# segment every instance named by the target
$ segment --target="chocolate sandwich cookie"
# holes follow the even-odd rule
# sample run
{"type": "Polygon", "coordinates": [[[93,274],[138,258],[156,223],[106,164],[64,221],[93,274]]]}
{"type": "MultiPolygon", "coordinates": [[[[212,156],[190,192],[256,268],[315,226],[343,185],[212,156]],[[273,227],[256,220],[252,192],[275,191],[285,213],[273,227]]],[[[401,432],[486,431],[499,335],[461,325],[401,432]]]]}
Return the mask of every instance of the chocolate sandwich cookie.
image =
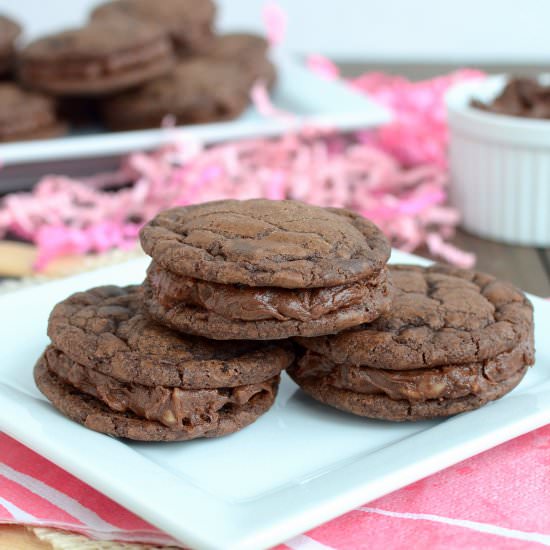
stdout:
{"type": "Polygon", "coordinates": [[[213,342],[201,338],[178,334],[151,321],[141,310],[142,295],[139,287],[100,287],[73,295],[55,307],[50,317],[48,331],[52,342],[37,363],[35,377],[37,385],[55,406],[70,417],[93,429],[117,436],[145,440],[181,440],[199,437],[214,437],[235,431],[250,423],[270,407],[276,396],[280,372],[293,361],[293,352],[289,346],[255,342],[231,342],[222,349],[213,342]]]}
{"type": "Polygon", "coordinates": [[[201,54],[208,50],[214,38],[213,25],[216,12],[216,5],[210,0],[116,0],[101,5],[94,9],[91,15],[92,19],[101,19],[124,15],[139,19],[148,22],[153,22],[160,26],[169,34],[178,55],[184,56],[201,54]]]}
{"type": "Polygon", "coordinates": [[[59,136],[65,133],[67,129],[66,125],[57,119],[56,106],[53,100],[39,93],[35,93],[24,90],[15,84],[6,82],[0,84],[0,142],[5,142],[36,139],[42,139],[59,136]]]}
{"type": "Polygon", "coordinates": [[[519,383],[534,359],[532,306],[523,293],[511,285],[497,280],[490,275],[436,265],[426,268],[415,266],[390,266],[394,293],[391,309],[373,322],[333,336],[296,339],[306,352],[288,373],[306,393],[324,403],[358,415],[390,420],[413,420],[450,415],[476,408],[507,393],[519,383]]]}
{"type": "Polygon", "coordinates": [[[108,94],[141,84],[167,73],[173,68],[174,62],[172,46],[165,32],[157,26],[127,17],[115,17],[91,21],[84,27],[47,36],[29,44],[20,54],[19,75],[22,81],[30,87],[57,95],[84,95],[88,96],[108,94]]]}
{"type": "Polygon", "coordinates": [[[142,87],[104,99],[101,109],[106,126],[113,130],[127,130],[144,128],[159,127],[166,116],[171,115],[177,125],[202,123],[232,119],[240,115],[249,103],[249,80],[241,77],[237,63],[230,63],[208,58],[197,58],[186,61],[180,61],[170,75],[151,81],[142,87]]]}
{"type": "Polygon", "coordinates": [[[18,23],[7,17],[0,15],[0,76],[3,76],[11,72],[14,66],[15,56],[15,43],[21,32],[21,28],[18,23]]]}
{"type": "Polygon", "coordinates": [[[268,57],[268,43],[266,39],[258,35],[247,33],[233,33],[217,36],[213,41],[208,53],[209,57],[229,62],[238,62],[240,69],[240,74],[244,77],[249,79],[251,84],[258,80],[265,82],[268,87],[272,87],[276,80],[276,70],[274,66],[270,61],[268,57]]]}
{"type": "Polygon", "coordinates": [[[389,307],[390,289],[385,265],[390,253],[389,244],[379,229],[366,219],[343,209],[326,209],[293,201],[274,201],[255,199],[246,201],[227,200],[173,209],[161,213],[141,230],[142,247],[153,259],[144,284],[147,308],[154,319],[178,330],[215,339],[280,339],[295,335],[310,336],[333,333],[375,319],[389,307]]]}

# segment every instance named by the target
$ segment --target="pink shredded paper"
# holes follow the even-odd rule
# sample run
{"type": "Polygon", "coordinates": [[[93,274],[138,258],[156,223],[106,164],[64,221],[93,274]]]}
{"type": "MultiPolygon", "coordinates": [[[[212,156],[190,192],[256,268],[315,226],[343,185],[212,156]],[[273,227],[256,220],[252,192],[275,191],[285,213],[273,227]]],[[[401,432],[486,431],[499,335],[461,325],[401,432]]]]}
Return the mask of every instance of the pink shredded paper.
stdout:
{"type": "Polygon", "coordinates": [[[274,46],[283,42],[286,33],[287,21],[287,15],[276,2],[268,2],[263,9],[263,21],[266,34],[270,45],[274,46]]]}
{"type": "Polygon", "coordinates": [[[6,196],[0,206],[0,237],[9,231],[37,244],[39,252],[36,268],[41,270],[52,260],[64,254],[100,252],[115,248],[127,248],[135,245],[141,225],[161,210],[174,206],[227,198],[244,199],[258,197],[273,199],[291,198],[325,206],[346,207],[358,211],[378,224],[397,247],[409,251],[425,244],[436,256],[461,266],[472,266],[474,256],[461,252],[444,241],[452,235],[458,220],[457,212],[445,206],[446,194],[446,174],[441,168],[427,165],[404,170],[392,157],[376,148],[324,130],[305,129],[276,139],[247,140],[206,148],[191,140],[177,142],[151,153],[134,153],[125,158],[118,171],[82,181],[60,176],[46,176],[29,192],[6,196]]]}
{"type": "MultiPolygon", "coordinates": [[[[350,85],[391,110],[394,118],[392,122],[375,131],[366,131],[358,134],[363,142],[384,150],[406,166],[415,166],[425,164],[433,164],[445,168],[447,164],[447,149],[448,139],[444,95],[453,84],[485,76],[482,72],[470,69],[463,69],[444,76],[416,82],[410,81],[403,77],[377,72],[370,72],[348,81],[350,85]]],[[[334,63],[320,55],[310,55],[307,61],[308,67],[324,78],[339,78],[339,70],[334,63]]]]}
{"type": "MultiPolygon", "coordinates": [[[[9,232],[38,245],[38,256],[35,267],[40,270],[55,258],[67,254],[83,254],[135,246],[141,226],[161,210],[174,206],[227,198],[244,199],[258,197],[273,199],[291,198],[325,206],[347,207],[359,212],[379,225],[396,247],[409,252],[424,246],[435,256],[461,267],[472,267],[476,258],[448,243],[459,220],[459,212],[445,205],[447,194],[446,160],[447,132],[443,95],[454,82],[481,76],[477,71],[463,70],[450,75],[417,83],[381,73],[369,73],[350,81],[351,85],[390,108],[395,116],[393,122],[379,129],[361,132],[352,138],[327,129],[305,128],[276,139],[246,140],[207,148],[191,139],[174,139],[174,143],[151,153],[136,152],[125,158],[117,171],[79,180],[58,176],[45,176],[31,192],[8,195],[0,204],[0,238],[9,232]]],[[[271,46],[283,41],[286,28],[286,15],[275,2],[266,4],[262,15],[271,46]]],[[[276,108],[271,102],[264,84],[258,81],[251,90],[251,97],[261,115],[283,121],[297,122],[293,115],[276,108]]],[[[326,58],[316,54],[308,59],[308,66],[325,78],[339,78],[338,68],[326,58]]],[[[170,132],[171,121],[167,119],[164,124],[170,132]]]]}

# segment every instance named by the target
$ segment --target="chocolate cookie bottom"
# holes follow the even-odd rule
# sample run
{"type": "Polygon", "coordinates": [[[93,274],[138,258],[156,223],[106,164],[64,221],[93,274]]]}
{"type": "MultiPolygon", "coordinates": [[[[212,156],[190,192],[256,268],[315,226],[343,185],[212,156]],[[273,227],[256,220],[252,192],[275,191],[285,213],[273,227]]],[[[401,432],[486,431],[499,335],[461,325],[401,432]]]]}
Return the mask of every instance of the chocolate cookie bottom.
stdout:
{"type": "Polygon", "coordinates": [[[48,368],[48,364],[44,354],[38,361],[34,370],[35,382],[40,390],[58,410],[73,420],[93,430],[117,437],[146,441],[182,441],[202,437],[209,438],[223,436],[240,430],[253,422],[271,407],[277,394],[279,376],[267,381],[269,388],[254,395],[243,405],[231,403],[218,410],[216,416],[200,418],[195,422],[180,426],[176,429],[154,420],[149,420],[129,411],[123,412],[112,410],[102,401],[65,382],[48,368]]]}
{"type": "Polygon", "coordinates": [[[66,134],[68,129],[67,125],[61,122],[57,123],[53,123],[49,125],[38,127],[20,132],[16,131],[13,132],[8,129],[6,131],[0,130],[0,143],[19,141],[37,140],[60,137],[66,134]]]}
{"type": "Polygon", "coordinates": [[[334,386],[327,376],[308,376],[301,372],[298,366],[294,365],[287,370],[291,378],[299,385],[302,390],[313,398],[325,404],[346,412],[375,419],[395,421],[412,421],[451,416],[460,413],[477,409],[489,402],[498,399],[508,393],[520,383],[529,367],[523,366],[507,378],[484,388],[483,393],[466,395],[456,398],[429,399],[424,401],[411,401],[403,399],[394,399],[382,393],[373,394],[367,393],[362,393],[334,386]]]}

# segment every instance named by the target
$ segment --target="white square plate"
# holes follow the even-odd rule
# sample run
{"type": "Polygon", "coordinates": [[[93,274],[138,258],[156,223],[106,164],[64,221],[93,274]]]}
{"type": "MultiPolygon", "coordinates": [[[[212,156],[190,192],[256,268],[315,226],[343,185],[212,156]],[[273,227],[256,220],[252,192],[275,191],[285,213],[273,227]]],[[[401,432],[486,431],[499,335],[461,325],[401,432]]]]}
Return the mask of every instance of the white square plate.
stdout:
{"type": "MultiPolygon", "coordinates": [[[[550,422],[550,303],[534,297],[536,328],[537,363],[518,388],[501,400],[474,411],[445,420],[398,424],[362,419],[324,407],[305,397],[286,376],[283,380],[276,405],[253,425],[227,438],[176,443],[152,444],[124,442],[90,431],[60,415],[35,388],[32,377],[33,364],[47,343],[46,330],[47,317],[54,304],[72,292],[101,284],[125,284],[141,282],[148,260],[141,259],[0,296],[2,317],[0,375],[0,428],[109,496],[193,548],[238,549],[264,548],[285,540],[360,505],[500,443],[550,422]]],[[[394,251],[392,262],[425,261],[394,251]]]]}

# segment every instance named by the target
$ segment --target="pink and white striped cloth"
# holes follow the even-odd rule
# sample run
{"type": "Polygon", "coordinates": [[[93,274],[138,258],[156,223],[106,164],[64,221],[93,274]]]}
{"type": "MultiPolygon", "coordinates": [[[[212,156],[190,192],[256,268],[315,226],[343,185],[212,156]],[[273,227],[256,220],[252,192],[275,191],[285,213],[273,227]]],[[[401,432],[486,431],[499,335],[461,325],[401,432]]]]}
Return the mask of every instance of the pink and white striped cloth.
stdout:
{"type": "MultiPolygon", "coordinates": [[[[359,508],[278,546],[276,550],[355,550],[378,548],[397,550],[414,548],[508,550],[541,548],[550,546],[550,424],[497,447],[359,508]]],[[[4,434],[0,434],[0,522],[56,527],[82,533],[98,539],[178,545],[176,541],[60,468],[4,434]]]]}

